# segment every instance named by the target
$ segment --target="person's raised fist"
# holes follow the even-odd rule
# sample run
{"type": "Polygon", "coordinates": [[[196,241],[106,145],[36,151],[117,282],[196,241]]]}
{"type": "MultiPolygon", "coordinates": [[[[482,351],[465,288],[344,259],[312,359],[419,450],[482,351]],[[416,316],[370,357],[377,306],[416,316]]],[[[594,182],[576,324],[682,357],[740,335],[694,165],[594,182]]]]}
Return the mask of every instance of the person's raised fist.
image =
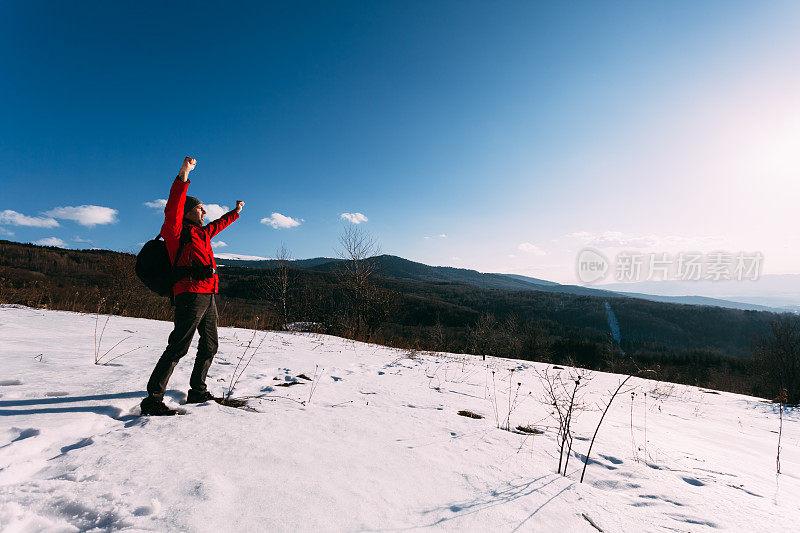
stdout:
{"type": "Polygon", "coordinates": [[[187,156],[184,160],[183,164],[181,168],[181,174],[187,174],[195,168],[196,164],[196,159],[187,156]]]}

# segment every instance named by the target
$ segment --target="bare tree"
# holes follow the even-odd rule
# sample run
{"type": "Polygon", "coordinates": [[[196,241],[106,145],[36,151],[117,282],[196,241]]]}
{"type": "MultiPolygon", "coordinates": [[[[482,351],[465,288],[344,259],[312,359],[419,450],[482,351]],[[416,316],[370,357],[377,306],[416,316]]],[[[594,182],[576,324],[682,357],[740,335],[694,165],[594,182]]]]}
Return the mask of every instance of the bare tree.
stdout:
{"type": "Polygon", "coordinates": [[[274,267],[268,270],[265,276],[261,278],[259,282],[262,292],[267,299],[275,302],[280,318],[281,329],[285,329],[289,321],[290,313],[290,292],[294,281],[292,276],[291,267],[291,253],[283,242],[275,253],[275,258],[274,267]]]}
{"type": "Polygon", "coordinates": [[[768,398],[778,397],[785,389],[786,397],[783,403],[796,404],[800,403],[800,317],[788,314],[784,314],[770,324],[770,334],[759,340],[754,351],[754,361],[757,366],[757,374],[762,377],[764,390],[760,392],[768,398]]]}
{"type": "Polygon", "coordinates": [[[343,228],[339,238],[340,247],[336,254],[343,260],[339,274],[350,298],[349,304],[350,318],[349,326],[353,335],[371,327],[375,321],[371,316],[374,311],[380,311],[373,306],[381,304],[373,279],[378,267],[377,257],[380,253],[380,248],[375,239],[367,232],[357,225],[348,225],[343,228]]]}
{"type": "Polygon", "coordinates": [[[486,312],[481,314],[473,327],[468,328],[471,350],[473,354],[486,356],[487,355],[497,355],[495,348],[495,339],[497,334],[498,324],[495,316],[490,313],[486,312]]]}
{"type": "Polygon", "coordinates": [[[437,351],[446,351],[447,341],[445,331],[439,316],[437,316],[437,319],[433,327],[428,331],[428,340],[432,348],[437,351]]]}
{"type": "Polygon", "coordinates": [[[551,361],[551,343],[541,325],[536,322],[532,319],[525,321],[521,329],[521,340],[520,345],[521,355],[523,359],[546,362],[551,361]]]}
{"type": "Polygon", "coordinates": [[[104,296],[107,302],[111,313],[114,314],[126,315],[130,305],[134,304],[139,295],[141,284],[135,274],[135,255],[124,253],[126,254],[113,254],[108,257],[106,270],[109,275],[109,289],[104,296]]]}

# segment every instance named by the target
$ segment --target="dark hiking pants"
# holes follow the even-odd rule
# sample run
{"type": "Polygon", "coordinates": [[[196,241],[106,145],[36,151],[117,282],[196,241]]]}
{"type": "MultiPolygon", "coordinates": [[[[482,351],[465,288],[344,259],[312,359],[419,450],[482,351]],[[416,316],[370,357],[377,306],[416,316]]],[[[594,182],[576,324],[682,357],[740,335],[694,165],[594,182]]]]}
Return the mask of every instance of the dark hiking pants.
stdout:
{"type": "Polygon", "coordinates": [[[214,294],[184,292],[175,296],[174,330],[169,334],[168,345],[155,367],[147,385],[147,390],[151,400],[162,401],[171,375],[179,360],[188,352],[195,330],[199,331],[198,350],[190,380],[190,386],[193,391],[203,392],[207,390],[205,380],[213,358],[218,348],[216,299],[214,294]]]}

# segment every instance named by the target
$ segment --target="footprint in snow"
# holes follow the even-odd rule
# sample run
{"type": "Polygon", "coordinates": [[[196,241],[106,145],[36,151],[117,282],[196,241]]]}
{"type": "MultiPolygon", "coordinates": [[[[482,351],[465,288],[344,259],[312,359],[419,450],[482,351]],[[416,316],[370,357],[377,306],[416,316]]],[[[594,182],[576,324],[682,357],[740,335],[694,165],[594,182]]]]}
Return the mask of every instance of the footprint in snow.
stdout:
{"type": "Polygon", "coordinates": [[[694,486],[703,486],[706,484],[705,483],[697,479],[692,477],[687,476],[681,478],[687,483],[694,486]]]}
{"type": "Polygon", "coordinates": [[[754,496],[761,498],[765,497],[764,496],[746,489],[741,485],[739,485],[729,484],[728,486],[742,491],[749,495],[754,496]]]}
{"type": "MultiPolygon", "coordinates": [[[[606,464],[594,459],[589,459],[587,464],[596,464],[605,468],[609,470],[616,470],[618,466],[609,465],[611,464],[606,464]]],[[[574,450],[572,455],[581,461],[585,461],[586,457],[582,454],[574,450]]],[[[620,464],[613,461],[609,461],[615,465],[620,464]]],[[[598,455],[601,457],[606,458],[604,455],[598,455]]]]}
{"type": "Polygon", "coordinates": [[[648,507],[656,505],[656,503],[651,501],[643,501],[639,502],[636,502],[631,504],[632,507],[648,507]]]}
{"type": "Polygon", "coordinates": [[[616,465],[622,464],[623,462],[622,460],[612,456],[608,455],[598,454],[599,456],[616,465]]]}
{"type": "Polygon", "coordinates": [[[10,442],[15,442],[38,436],[41,433],[39,429],[35,428],[28,428],[20,431],[19,435],[14,439],[10,442]]]}
{"type": "Polygon", "coordinates": [[[336,376],[330,376],[335,382],[342,381],[343,378],[336,376]]]}
{"type": "Polygon", "coordinates": [[[0,380],[0,386],[11,386],[22,385],[23,381],[19,379],[7,379],[5,380],[0,380]]]}
{"type": "Polygon", "coordinates": [[[660,500],[667,503],[677,506],[684,506],[684,504],[680,502],[665,497],[652,494],[643,494],[638,496],[641,498],[651,500],[660,500]]]}
{"type": "Polygon", "coordinates": [[[719,526],[713,522],[702,519],[692,517],[684,515],[668,513],[667,516],[669,516],[676,520],[689,524],[696,525],[702,525],[707,526],[713,528],[718,528],[719,526]]]}
{"type": "Polygon", "coordinates": [[[46,392],[44,395],[47,397],[61,397],[66,396],[70,393],[63,391],[55,391],[51,392],[46,392]]]}
{"type": "Polygon", "coordinates": [[[61,448],[61,456],[73,450],[82,448],[86,447],[94,443],[94,441],[91,437],[87,437],[71,445],[65,446],[61,448]]]}
{"type": "Polygon", "coordinates": [[[613,480],[598,480],[590,483],[594,486],[599,489],[608,490],[628,490],[641,488],[640,484],[628,482],[613,480]]]}

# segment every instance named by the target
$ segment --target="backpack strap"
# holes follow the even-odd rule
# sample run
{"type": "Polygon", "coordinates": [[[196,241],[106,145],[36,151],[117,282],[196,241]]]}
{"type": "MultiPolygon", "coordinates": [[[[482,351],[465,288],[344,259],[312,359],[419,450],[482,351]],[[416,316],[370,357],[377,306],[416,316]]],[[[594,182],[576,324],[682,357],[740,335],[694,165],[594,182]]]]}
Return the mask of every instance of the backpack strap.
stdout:
{"type": "Polygon", "coordinates": [[[179,244],[176,252],[175,259],[173,263],[173,270],[178,268],[177,262],[178,262],[181,256],[183,250],[185,246],[191,238],[191,234],[189,229],[185,225],[182,229],[179,239],[179,244]]]}
{"type": "MultiPolygon", "coordinates": [[[[172,286],[178,281],[186,276],[185,271],[187,267],[181,267],[176,265],[177,261],[179,260],[183,250],[188,241],[192,238],[189,230],[184,226],[181,231],[179,239],[179,244],[176,253],[174,262],[171,267],[172,286]]],[[[169,297],[171,305],[175,306],[174,294],[171,289],[169,297]]],[[[160,233],[156,238],[161,237],[160,233]]]]}

